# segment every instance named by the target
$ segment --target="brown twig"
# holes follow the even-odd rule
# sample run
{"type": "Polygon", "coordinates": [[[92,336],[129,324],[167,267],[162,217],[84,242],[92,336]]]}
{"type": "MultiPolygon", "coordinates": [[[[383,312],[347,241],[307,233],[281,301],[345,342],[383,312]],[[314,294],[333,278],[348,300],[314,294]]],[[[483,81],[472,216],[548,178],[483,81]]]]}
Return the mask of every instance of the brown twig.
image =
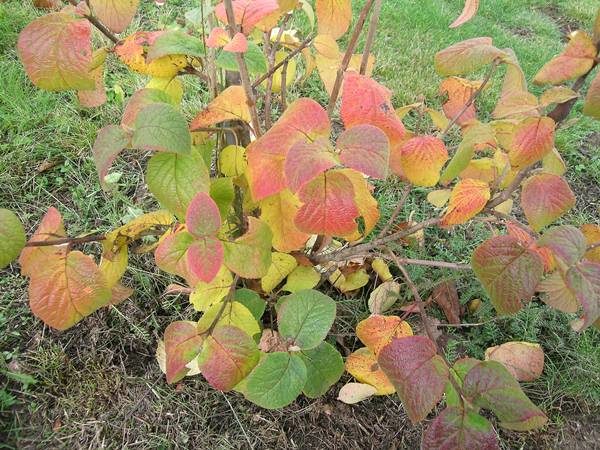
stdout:
{"type": "Polygon", "coordinates": [[[25,244],[25,247],[40,247],[60,245],[68,244],[71,245],[75,245],[94,242],[101,242],[106,240],[106,235],[102,234],[98,234],[94,235],[89,235],[75,238],[69,237],[60,238],[48,240],[38,241],[30,241],[25,244]]]}
{"type": "Polygon", "coordinates": [[[533,168],[533,166],[530,166],[523,169],[519,172],[517,174],[508,188],[507,188],[495,197],[486,204],[485,209],[490,210],[501,204],[510,198],[513,192],[518,189],[520,185],[523,180],[530,172],[533,168]]]}
{"type": "Polygon", "coordinates": [[[224,312],[226,307],[233,299],[236,287],[239,280],[239,275],[235,275],[234,279],[225,298],[222,300],[222,304],[219,310],[210,325],[207,329],[200,333],[200,335],[207,336],[211,335],[222,316],[224,312]]]}
{"type": "MultiPolygon", "coordinates": [[[[110,40],[116,44],[121,41],[117,36],[110,31],[104,24],[100,22],[97,18],[90,14],[91,15],[84,15],[85,18],[91,23],[110,40]]],[[[80,2],[77,0],[68,0],[71,5],[77,7],[80,2]]]]}
{"type": "Polygon", "coordinates": [[[287,90],[286,86],[287,82],[287,72],[288,64],[286,61],[282,67],[281,79],[280,94],[281,112],[283,113],[287,107],[287,103],[286,96],[287,90]]]}
{"type": "Polygon", "coordinates": [[[347,48],[337,72],[336,78],[332,90],[327,110],[329,117],[331,117],[333,113],[338,96],[340,91],[344,76],[344,74],[347,69],[356,46],[368,14],[373,4],[374,0],[367,0],[360,13],[359,17],[355,26],[347,48]]]}
{"type": "Polygon", "coordinates": [[[370,19],[368,32],[362,57],[361,61],[360,70],[360,75],[365,75],[367,71],[368,64],[369,58],[375,37],[382,5],[382,0],[375,0],[372,14],[370,19]]]}
{"type": "MultiPolygon", "coordinates": [[[[444,261],[426,260],[406,258],[400,258],[396,256],[397,260],[398,261],[402,264],[407,265],[416,265],[432,267],[437,267],[450,269],[455,270],[472,270],[471,265],[467,264],[453,263],[444,261]]],[[[389,259],[385,255],[384,258],[389,259]]],[[[392,261],[396,262],[396,260],[392,261]]]]}
{"type": "Polygon", "coordinates": [[[409,182],[404,188],[400,199],[394,210],[391,215],[387,223],[381,231],[378,236],[379,237],[385,236],[389,231],[398,216],[403,208],[408,196],[412,189],[412,186],[409,182]]]}
{"type": "MultiPolygon", "coordinates": [[[[261,130],[260,123],[256,106],[256,102],[249,76],[247,65],[242,53],[235,53],[240,77],[240,81],[247,97],[246,101],[250,111],[252,126],[255,136],[260,137],[262,133],[261,130]]],[[[236,32],[237,28],[232,4],[232,0],[224,0],[224,4],[228,22],[228,31],[230,38],[233,38],[236,32]]]]}
{"type": "Polygon", "coordinates": [[[506,223],[507,221],[512,223],[530,235],[534,239],[539,239],[539,234],[532,230],[532,229],[515,218],[496,210],[492,209],[487,209],[486,207],[485,211],[502,220],[506,223]]]}
{"type": "Polygon", "coordinates": [[[589,251],[593,250],[597,248],[600,248],[600,242],[596,242],[596,243],[591,244],[586,248],[586,252],[589,251]]]}
{"type": "Polygon", "coordinates": [[[491,65],[483,81],[479,87],[473,92],[463,107],[452,119],[447,126],[442,132],[439,137],[441,139],[446,136],[449,131],[452,127],[462,116],[480,95],[491,79],[501,62],[496,58],[491,65]]]}
{"type": "Polygon", "coordinates": [[[254,88],[258,87],[261,83],[271,77],[275,71],[276,71],[285,64],[302,51],[306,47],[311,43],[315,36],[308,36],[299,46],[286,56],[283,60],[276,64],[265,73],[258,78],[252,83],[252,87],[254,88]]]}

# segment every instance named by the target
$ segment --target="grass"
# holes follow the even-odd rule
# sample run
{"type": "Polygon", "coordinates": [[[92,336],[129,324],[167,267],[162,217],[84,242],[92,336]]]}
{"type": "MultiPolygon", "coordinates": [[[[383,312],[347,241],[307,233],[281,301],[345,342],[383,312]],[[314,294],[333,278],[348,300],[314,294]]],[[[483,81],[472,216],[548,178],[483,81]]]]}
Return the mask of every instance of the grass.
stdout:
{"type": "MultiPolygon", "coordinates": [[[[199,376],[175,388],[167,386],[154,360],[154,348],[166,325],[174,319],[191,319],[195,316],[185,297],[163,297],[161,293],[171,278],[157,272],[146,258],[139,257],[127,274],[127,283],[137,288],[134,297],[118,307],[99,311],[69,332],[57,333],[43,327],[28,311],[25,279],[19,278],[16,266],[0,272],[0,373],[7,376],[0,383],[0,447],[58,447],[227,448],[254,447],[416,448],[421,429],[409,424],[397,398],[377,398],[352,408],[335,401],[335,390],[315,402],[303,398],[283,411],[267,411],[254,407],[235,394],[222,394],[207,387],[199,376]]],[[[122,174],[118,189],[109,196],[100,190],[90,150],[99,127],[119,121],[124,99],[145,83],[142,77],[135,76],[116,63],[111,65],[107,79],[110,102],[92,111],[79,109],[72,93],[49,93],[34,88],[25,76],[14,49],[18,32],[39,13],[27,2],[8,0],[0,5],[0,206],[15,210],[32,229],[50,204],[61,209],[71,235],[97,230],[102,231],[156,205],[144,186],[142,172],[147,155],[127,154],[114,167],[122,174]]],[[[430,106],[440,107],[439,80],[432,67],[434,53],[459,40],[482,35],[490,36],[499,47],[513,47],[529,80],[550,57],[562,50],[565,34],[580,26],[590,28],[598,0],[498,0],[483,3],[475,20],[456,30],[446,28],[462,7],[462,0],[397,0],[384,3],[375,50],[377,61],[374,76],[394,91],[394,105],[399,106],[424,99],[430,106]]],[[[447,354],[452,358],[467,355],[481,358],[486,347],[515,339],[541,343],[546,353],[546,366],[542,379],[523,385],[530,397],[544,408],[551,420],[548,428],[538,433],[502,433],[511,448],[594,448],[594,419],[600,411],[600,333],[590,330],[578,335],[568,328],[568,318],[535,302],[513,317],[492,321],[493,312],[473,274],[411,267],[411,273],[424,294],[440,279],[456,279],[463,305],[473,299],[484,299],[482,309],[464,319],[473,322],[489,322],[479,327],[447,332],[447,354]]],[[[577,206],[563,221],[577,224],[600,221],[600,123],[582,117],[580,101],[568,123],[558,132],[556,144],[569,166],[569,180],[578,197],[577,206]]],[[[451,230],[426,232],[424,249],[407,249],[407,255],[467,262],[473,249],[489,233],[481,223],[451,230]]],[[[160,28],[172,25],[195,1],[171,0],[161,9],[146,1],[132,28],[160,28]]],[[[335,332],[343,337],[367,314],[365,293],[349,298],[339,298],[339,318],[335,332]]],[[[415,189],[405,206],[402,217],[418,219],[434,211],[425,201],[426,189],[415,189]]],[[[400,196],[398,183],[385,182],[376,187],[384,218],[390,214],[400,196]]],[[[198,82],[186,79],[184,111],[189,118],[202,107],[204,97],[198,82]]],[[[327,101],[317,76],[312,76],[305,85],[292,88],[291,97],[310,96],[322,102],[327,101]]],[[[477,104],[485,117],[493,107],[500,85],[501,72],[477,104]]],[[[342,342],[351,349],[358,344],[342,337],[342,342]]]]}

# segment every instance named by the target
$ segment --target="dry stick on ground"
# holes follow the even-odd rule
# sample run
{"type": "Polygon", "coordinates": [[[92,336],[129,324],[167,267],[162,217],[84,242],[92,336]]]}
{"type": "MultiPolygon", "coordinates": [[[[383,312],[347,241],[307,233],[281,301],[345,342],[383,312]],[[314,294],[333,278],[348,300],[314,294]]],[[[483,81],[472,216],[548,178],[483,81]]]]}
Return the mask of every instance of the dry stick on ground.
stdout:
{"type": "Polygon", "coordinates": [[[387,223],[381,231],[378,236],[379,237],[385,236],[389,231],[396,219],[400,213],[412,189],[412,186],[409,182],[404,188],[400,199],[396,207],[392,213],[387,223]]]}
{"type": "Polygon", "coordinates": [[[447,126],[440,135],[439,138],[442,139],[444,138],[452,127],[460,118],[474,102],[479,96],[487,85],[496,71],[501,61],[497,59],[493,61],[482,83],[471,95],[463,107],[452,119],[447,126]]]}
{"type": "MultiPolygon", "coordinates": [[[[252,126],[254,134],[257,138],[262,135],[260,123],[256,106],[256,102],[252,87],[250,82],[249,75],[246,63],[242,53],[235,53],[242,86],[243,87],[247,98],[246,99],[247,104],[250,111],[252,126]]],[[[228,22],[228,31],[230,38],[233,38],[236,32],[237,28],[235,21],[235,17],[232,4],[232,0],[224,0],[224,4],[228,22]]]]}
{"type": "Polygon", "coordinates": [[[347,48],[341,63],[338,69],[335,81],[330,98],[327,110],[329,117],[331,117],[333,113],[338,96],[340,91],[344,76],[344,74],[348,67],[359,37],[362,30],[368,14],[373,4],[374,0],[367,0],[361,11],[357,22],[355,26],[347,48]]]}
{"type": "Polygon", "coordinates": [[[261,83],[271,77],[275,71],[276,71],[286,63],[290,61],[294,57],[298,54],[312,42],[315,36],[309,36],[295,49],[283,59],[283,60],[276,64],[264,74],[262,75],[253,82],[252,87],[254,88],[258,87],[261,83]]]}
{"type": "MultiPolygon", "coordinates": [[[[90,14],[91,15],[83,15],[89,21],[101,32],[109,39],[116,44],[121,40],[107,28],[104,24],[100,22],[97,18],[90,14]]],[[[68,0],[69,3],[74,6],[77,7],[80,2],[77,0],[68,0]]]]}
{"type": "Polygon", "coordinates": [[[382,0],[375,0],[372,14],[370,19],[368,32],[363,53],[359,72],[361,75],[365,75],[367,71],[369,58],[374,41],[379,20],[382,4],[382,0]]]}

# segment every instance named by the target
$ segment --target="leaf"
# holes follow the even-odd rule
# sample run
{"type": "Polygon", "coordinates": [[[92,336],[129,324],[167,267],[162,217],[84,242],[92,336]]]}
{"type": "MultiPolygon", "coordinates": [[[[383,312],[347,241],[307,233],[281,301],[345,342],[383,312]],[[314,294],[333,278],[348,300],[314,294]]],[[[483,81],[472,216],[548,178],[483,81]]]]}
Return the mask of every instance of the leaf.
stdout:
{"type": "Polygon", "coordinates": [[[471,20],[476,14],[479,7],[479,0],[465,0],[465,4],[460,16],[448,27],[452,28],[456,28],[471,20]]]}
{"type": "Polygon", "coordinates": [[[570,40],[566,47],[562,53],[545,64],[540,70],[534,78],[533,82],[538,85],[547,84],[557,85],[579,77],[590,71],[594,64],[594,59],[598,52],[594,43],[589,35],[582,31],[576,31],[569,36],[570,40]]]}
{"type": "Polygon", "coordinates": [[[364,125],[356,125],[343,132],[337,139],[336,146],[339,153],[341,163],[348,167],[356,170],[372,178],[379,179],[384,179],[387,177],[389,161],[389,142],[387,137],[379,128],[366,124],[364,125]]]}
{"type": "MultiPolygon", "coordinates": [[[[240,25],[243,33],[247,34],[264,19],[280,9],[277,0],[233,0],[232,3],[234,13],[234,17],[236,25],[240,25]]],[[[224,3],[222,2],[215,7],[215,14],[220,21],[224,23],[228,23],[224,3]]]]}
{"type": "Polygon", "coordinates": [[[133,130],[137,113],[145,107],[155,103],[164,103],[168,104],[171,103],[169,96],[162,90],[147,88],[136,91],[130,98],[123,113],[121,124],[124,128],[133,130]]]}
{"type": "Polygon", "coordinates": [[[339,164],[329,141],[325,138],[318,138],[311,142],[300,140],[290,147],[286,157],[284,168],[287,185],[292,192],[297,192],[308,183],[316,178],[324,172],[339,164]]]}
{"type": "Polygon", "coordinates": [[[91,25],[89,21],[67,12],[50,13],[34,20],[25,27],[19,35],[17,46],[18,54],[31,81],[38,87],[49,91],[80,90],[91,90],[95,88],[95,82],[89,71],[92,60],[91,33],[91,25]]]}
{"type": "Polygon", "coordinates": [[[525,119],[516,126],[509,151],[509,157],[512,165],[518,167],[526,167],[540,160],[546,155],[551,152],[554,147],[555,124],[554,120],[548,117],[534,117],[525,119]]]}
{"type": "Polygon", "coordinates": [[[186,227],[189,232],[196,237],[215,236],[221,227],[221,219],[218,207],[212,198],[207,193],[201,192],[193,197],[187,209],[186,218],[186,227]]]}
{"type": "Polygon", "coordinates": [[[248,180],[253,200],[258,201],[277,193],[286,188],[284,173],[284,165],[287,153],[291,147],[298,141],[307,139],[313,140],[319,137],[328,137],[331,130],[329,121],[326,111],[316,102],[310,99],[302,98],[292,103],[274,125],[262,136],[250,144],[247,149],[248,163],[248,180]]]}
{"type": "Polygon", "coordinates": [[[400,286],[397,282],[390,280],[391,281],[386,281],[373,290],[370,295],[368,301],[369,311],[373,314],[380,314],[391,308],[399,298],[400,292],[400,286]]]}
{"type": "Polygon", "coordinates": [[[440,86],[440,94],[445,95],[449,98],[442,106],[445,116],[451,120],[458,116],[456,123],[461,127],[473,121],[477,120],[477,112],[473,101],[465,110],[466,103],[470,101],[475,92],[481,87],[481,82],[455,77],[451,77],[443,80],[440,86]]]}
{"type": "Polygon", "coordinates": [[[294,218],[300,208],[301,203],[297,196],[288,189],[284,189],[278,193],[263,199],[260,203],[261,212],[260,219],[268,225],[273,234],[273,247],[280,252],[289,252],[303,248],[310,235],[303,232],[298,229],[294,222],[294,218]]]}
{"type": "Polygon", "coordinates": [[[487,183],[479,180],[471,179],[463,179],[456,184],[451,193],[448,208],[439,225],[446,227],[464,223],[482,211],[486,204],[490,198],[490,189],[487,183]]]}
{"type": "Polygon", "coordinates": [[[109,125],[102,128],[98,134],[92,150],[101,185],[106,189],[108,188],[105,179],[112,164],[123,149],[129,146],[131,135],[122,128],[116,125],[109,125]]]}
{"type": "MultiPolygon", "coordinates": [[[[266,57],[260,48],[253,42],[249,40],[247,49],[242,56],[245,60],[248,71],[251,75],[259,75],[266,72],[268,69],[266,57]]],[[[215,62],[217,66],[225,70],[234,71],[238,71],[237,58],[236,54],[224,49],[219,53],[215,62]]]]}
{"type": "Polygon", "coordinates": [[[542,167],[544,171],[555,175],[562,176],[566,172],[567,168],[566,164],[557,149],[553,147],[553,150],[544,157],[542,161],[542,167]]]}
{"type": "Polygon", "coordinates": [[[400,176],[399,147],[407,138],[406,131],[401,121],[395,113],[391,101],[391,92],[386,88],[369,77],[360,75],[354,72],[346,72],[344,79],[344,88],[341,98],[340,114],[346,130],[356,125],[367,124],[380,128],[388,137],[390,148],[390,169],[400,176]]]}
{"type": "Polygon", "coordinates": [[[145,87],[147,89],[151,89],[158,90],[164,93],[168,97],[168,102],[174,106],[178,106],[181,104],[183,96],[183,86],[181,82],[178,78],[168,78],[152,77],[145,87]]]}
{"type": "Polygon", "coordinates": [[[220,326],[233,326],[243,331],[253,338],[259,335],[261,331],[260,326],[256,319],[249,309],[237,301],[228,301],[223,307],[223,303],[217,303],[210,307],[203,315],[198,322],[197,327],[199,333],[204,333],[208,330],[216,319],[215,327],[220,326]]]}
{"type": "Polygon", "coordinates": [[[365,270],[366,269],[360,269],[345,276],[338,268],[328,278],[331,284],[333,284],[341,293],[351,292],[359,289],[367,284],[370,280],[369,276],[365,270]]]}
{"type": "Polygon", "coordinates": [[[498,314],[503,315],[515,313],[522,308],[522,303],[528,302],[532,297],[543,274],[543,264],[539,255],[534,251],[522,245],[517,238],[510,236],[498,236],[487,240],[476,249],[472,257],[471,264],[476,275],[482,284],[490,298],[498,314]]]}
{"type": "Polygon", "coordinates": [[[157,267],[166,272],[184,277],[190,285],[195,285],[194,281],[200,281],[190,274],[187,265],[187,250],[194,241],[194,237],[186,231],[180,231],[171,234],[162,239],[155,251],[155,259],[157,267]]]}
{"type": "Polygon", "coordinates": [[[325,394],[329,388],[335,384],[344,372],[344,363],[341,355],[333,346],[326,342],[323,342],[312,350],[303,350],[298,354],[305,364],[307,371],[307,379],[303,389],[303,394],[310,398],[316,398],[325,394]]]}
{"type": "Polygon", "coordinates": [[[413,332],[409,324],[401,319],[397,316],[387,316],[374,314],[358,323],[356,329],[356,335],[377,358],[383,348],[395,338],[399,338],[408,336],[412,336],[413,332]]]}
{"type": "Polygon", "coordinates": [[[485,360],[490,360],[499,362],[503,364],[517,381],[533,381],[539,378],[543,372],[544,364],[544,352],[539,344],[524,342],[507,342],[500,345],[487,348],[485,352],[485,360]]]}
{"type": "Polygon", "coordinates": [[[385,282],[392,280],[393,276],[390,271],[388,266],[382,258],[374,258],[371,263],[371,267],[373,270],[382,281],[385,282]]]}
{"type": "Polygon", "coordinates": [[[194,196],[200,192],[207,192],[209,188],[209,173],[201,155],[193,150],[189,155],[185,154],[164,152],[153,155],[148,162],[146,174],[146,181],[149,190],[157,199],[161,205],[176,215],[180,220],[184,220],[187,209],[194,196]]]}
{"type": "Polygon", "coordinates": [[[138,112],[135,123],[135,129],[132,139],[132,147],[144,150],[153,150],[185,154],[189,154],[191,150],[191,136],[188,129],[186,121],[182,114],[170,105],[163,103],[157,103],[147,106],[138,112]]]}
{"type": "Polygon", "coordinates": [[[523,183],[521,195],[521,205],[527,220],[535,231],[539,231],[543,228],[549,225],[561,217],[575,205],[575,197],[568,184],[562,177],[547,173],[540,173],[530,177],[523,183]]]}
{"type": "Polygon", "coordinates": [[[559,271],[555,271],[537,285],[537,290],[541,293],[547,294],[541,297],[543,302],[555,309],[567,313],[576,313],[579,308],[579,303],[575,292],[572,291],[568,285],[563,274],[559,271]]]}
{"type": "Polygon", "coordinates": [[[585,100],[583,109],[583,113],[588,116],[592,117],[596,119],[600,119],[600,74],[597,74],[591,83],[588,89],[585,100]]]}
{"type": "Polygon", "coordinates": [[[343,236],[344,239],[350,242],[359,240],[369,235],[378,223],[380,216],[377,200],[372,196],[373,187],[363,175],[355,170],[351,169],[340,169],[340,173],[344,175],[351,181],[354,191],[354,201],[359,213],[359,218],[362,218],[361,228],[356,230],[351,234],[343,236]]]}
{"type": "Polygon", "coordinates": [[[396,390],[394,386],[379,366],[376,356],[367,348],[362,347],[355,351],[346,358],[346,370],[358,381],[373,386],[375,389],[374,395],[388,395],[393,394],[396,390]]]}
{"type": "Polygon", "coordinates": [[[582,232],[573,226],[566,225],[551,228],[538,240],[537,245],[541,247],[546,247],[550,249],[556,258],[560,259],[568,268],[577,263],[584,255],[586,251],[586,241],[582,232]]]}
{"type": "Polygon", "coordinates": [[[455,281],[444,281],[436,286],[432,293],[433,301],[441,308],[450,324],[460,324],[460,303],[455,281]]]}
{"type": "Polygon", "coordinates": [[[444,409],[435,419],[424,433],[421,448],[425,450],[459,449],[470,450],[480,449],[483,450],[499,450],[498,439],[496,434],[490,422],[480,415],[472,411],[463,411],[458,408],[449,406],[444,409]]]}
{"type": "Polygon", "coordinates": [[[380,367],[394,385],[411,421],[415,423],[423,420],[439,401],[443,394],[445,386],[448,380],[449,370],[441,356],[437,355],[435,344],[425,336],[409,336],[401,338],[393,338],[391,343],[383,348],[378,357],[380,367]]]}
{"type": "Polygon", "coordinates": [[[146,57],[147,61],[150,62],[169,55],[183,55],[200,58],[205,57],[205,49],[202,40],[179,30],[172,30],[164,33],[157,37],[149,48],[146,57]]]}
{"type": "MultiPolygon", "coordinates": [[[[164,341],[161,339],[158,340],[157,348],[155,354],[156,359],[159,365],[160,371],[166,375],[166,353],[164,341]]],[[[200,372],[197,362],[197,357],[185,366],[189,369],[185,376],[190,377],[199,374],[200,372]]]]}
{"type": "Polygon", "coordinates": [[[459,76],[468,74],[476,71],[491,63],[497,58],[502,58],[506,56],[504,52],[493,46],[491,37],[480,37],[466,40],[453,45],[437,53],[434,58],[435,68],[439,75],[444,76],[459,76]]]}
{"type": "Polygon", "coordinates": [[[187,366],[191,361],[197,357],[202,348],[204,341],[197,328],[195,322],[185,321],[175,321],[168,325],[164,334],[164,341],[166,356],[166,370],[167,382],[171,384],[181,380],[190,370],[187,366]]]}
{"type": "Polygon", "coordinates": [[[540,104],[543,108],[555,103],[560,104],[576,98],[580,95],[578,93],[567,87],[563,86],[555,86],[543,92],[540,98],[540,104]]]}
{"type": "Polygon", "coordinates": [[[26,243],[26,236],[25,231],[18,217],[13,212],[6,209],[0,208],[0,269],[4,268],[19,256],[26,243]]]}
{"type": "Polygon", "coordinates": [[[337,399],[347,404],[353,404],[358,403],[370,397],[376,393],[376,388],[370,385],[361,383],[346,383],[340,390],[337,399]]]}
{"type": "Polygon", "coordinates": [[[266,301],[261,298],[256,292],[246,288],[242,288],[235,291],[234,296],[234,300],[245,306],[253,315],[257,321],[260,321],[265,311],[266,307],[266,301]]]}
{"type": "Polygon", "coordinates": [[[209,127],[227,120],[239,120],[250,123],[250,114],[244,89],[240,86],[235,85],[229,87],[224,90],[202,111],[196,116],[190,125],[190,130],[194,131],[200,128],[209,127]]]}
{"type": "Polygon", "coordinates": [[[443,208],[449,200],[452,191],[449,189],[443,189],[441,190],[435,190],[428,193],[427,197],[427,201],[434,206],[438,208],[443,208]]]}
{"type": "Polygon", "coordinates": [[[210,195],[217,205],[221,215],[222,220],[226,221],[229,215],[235,195],[235,192],[232,178],[224,177],[219,178],[213,178],[209,189],[210,195]]]}
{"type": "Polygon", "coordinates": [[[320,175],[304,186],[299,193],[299,198],[303,203],[295,218],[295,224],[300,231],[312,234],[321,234],[333,236],[339,236],[350,235],[358,229],[355,220],[360,214],[354,199],[354,190],[351,180],[345,175],[339,171],[334,170],[320,175]]]}
{"type": "MultiPolygon", "coordinates": [[[[580,227],[580,230],[584,236],[586,240],[586,244],[589,246],[600,243],[600,226],[593,224],[585,224],[580,227]]],[[[600,246],[595,248],[587,251],[584,256],[587,259],[591,261],[600,263],[600,246]]]]}
{"type": "Polygon", "coordinates": [[[317,0],[315,4],[317,20],[319,34],[326,34],[332,36],[332,38],[337,39],[344,35],[348,29],[352,18],[352,9],[350,0],[317,0]]]}
{"type": "Polygon", "coordinates": [[[286,283],[282,288],[283,291],[287,291],[293,293],[303,290],[315,288],[319,282],[322,276],[311,266],[305,266],[299,265],[288,275],[286,283]]]}
{"type": "Polygon", "coordinates": [[[71,251],[65,255],[55,254],[44,260],[44,263],[39,265],[35,273],[30,273],[29,296],[30,307],[35,316],[51,327],[60,330],[64,330],[74,325],[101,307],[106,305],[111,300],[111,292],[102,273],[97,265],[91,257],[78,251],[71,251]]]}
{"type": "Polygon", "coordinates": [[[131,21],[135,14],[139,4],[139,0],[90,0],[89,3],[94,15],[103,23],[116,33],[120,33],[125,30],[131,21]]]}
{"type": "MultiPolygon", "coordinates": [[[[46,260],[52,260],[57,256],[66,257],[66,250],[65,246],[42,246],[38,247],[24,247],[19,258],[19,263],[21,267],[21,275],[26,276],[31,276],[44,270],[46,260]]],[[[60,213],[56,208],[50,207],[42,219],[38,227],[28,242],[36,242],[45,241],[66,236],[63,221],[60,213]]]]}
{"type": "Polygon", "coordinates": [[[237,32],[233,37],[230,42],[227,43],[223,48],[224,51],[232,52],[237,53],[245,53],[248,49],[249,43],[244,34],[237,32]]]}
{"type": "Polygon", "coordinates": [[[535,429],[544,425],[547,421],[546,417],[527,397],[522,391],[519,385],[502,364],[494,361],[485,361],[478,364],[471,369],[464,378],[463,393],[470,402],[477,406],[493,411],[500,421],[500,426],[511,430],[524,431],[535,429]]]}
{"type": "Polygon", "coordinates": [[[270,293],[295,269],[298,264],[296,260],[293,256],[286,253],[274,252],[272,254],[272,262],[265,276],[261,278],[261,288],[266,293],[270,293]]]}
{"type": "Polygon", "coordinates": [[[213,305],[219,302],[226,297],[230,290],[233,282],[233,278],[230,271],[225,266],[221,266],[216,276],[208,283],[200,281],[194,286],[194,289],[190,295],[190,302],[197,311],[206,311],[213,305]]]}
{"type": "Polygon", "coordinates": [[[200,280],[206,282],[210,282],[216,277],[224,259],[224,250],[223,245],[220,240],[213,236],[204,236],[194,240],[189,246],[187,250],[187,266],[194,276],[200,280]]]}
{"type": "Polygon", "coordinates": [[[207,337],[198,358],[201,372],[212,387],[225,392],[232,389],[251,372],[258,362],[260,354],[256,343],[250,336],[240,329],[233,326],[219,326],[207,337]]]}
{"type": "Polygon", "coordinates": [[[277,312],[277,319],[279,331],[282,337],[293,340],[293,344],[304,350],[316,347],[324,340],[332,325],[335,318],[336,310],[335,302],[329,297],[314,290],[305,290],[288,295],[280,306],[277,312]]]}
{"type": "Polygon", "coordinates": [[[414,185],[427,187],[436,185],[440,177],[440,172],[445,163],[448,159],[448,153],[444,144],[440,139],[432,136],[417,136],[405,142],[400,149],[400,165],[403,175],[414,185]]]}
{"type": "Polygon", "coordinates": [[[91,70],[90,71],[90,76],[94,79],[95,87],[93,90],[81,90],[77,92],[79,103],[86,108],[95,108],[100,106],[107,102],[107,98],[106,89],[104,83],[104,64],[101,65],[91,70]]]}
{"type": "Polygon", "coordinates": [[[247,166],[245,148],[237,145],[228,145],[221,150],[219,154],[219,169],[221,173],[227,177],[235,177],[243,175],[245,173],[247,166]]]}
{"type": "Polygon", "coordinates": [[[269,409],[281,408],[293,402],[302,391],[307,381],[307,369],[301,357],[297,354],[284,352],[267,353],[247,378],[245,395],[247,399],[261,407],[269,409]]]}
{"type": "Polygon", "coordinates": [[[248,229],[246,233],[234,241],[228,242],[223,242],[224,248],[224,261],[226,266],[233,272],[244,278],[249,278],[254,279],[263,277],[267,272],[271,264],[271,246],[272,234],[268,226],[263,222],[253,217],[248,217],[248,229]]]}

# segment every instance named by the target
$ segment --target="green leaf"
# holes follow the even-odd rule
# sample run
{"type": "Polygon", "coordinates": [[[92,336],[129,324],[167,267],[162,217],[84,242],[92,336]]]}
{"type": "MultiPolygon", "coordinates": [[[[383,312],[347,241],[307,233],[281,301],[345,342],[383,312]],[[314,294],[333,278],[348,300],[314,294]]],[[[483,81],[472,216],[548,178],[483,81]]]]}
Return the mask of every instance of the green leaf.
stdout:
{"type": "Polygon", "coordinates": [[[25,231],[19,219],[13,212],[6,209],[0,209],[0,269],[5,267],[15,259],[18,257],[26,242],[26,236],[25,231]]]}
{"type": "Polygon", "coordinates": [[[167,55],[178,55],[178,54],[196,57],[205,57],[205,48],[202,39],[190,35],[182,31],[175,30],[166,32],[157,38],[148,50],[147,61],[149,62],[167,55]]]}
{"type": "Polygon", "coordinates": [[[422,449],[431,450],[456,449],[463,449],[467,450],[483,449],[490,450],[499,449],[497,436],[490,422],[475,412],[467,411],[453,407],[447,407],[441,414],[437,416],[423,435],[422,449]]]}
{"type": "Polygon", "coordinates": [[[99,131],[92,150],[95,164],[97,169],[100,182],[103,188],[107,189],[106,177],[111,166],[114,161],[124,148],[129,145],[131,137],[130,133],[116,125],[109,125],[104,127],[99,131]]]}
{"type": "MultiPolygon", "coordinates": [[[[249,74],[257,75],[267,71],[267,63],[266,58],[260,48],[254,42],[248,41],[248,50],[243,55],[247,65],[249,74]]],[[[238,72],[238,67],[235,53],[225,51],[221,51],[216,60],[216,65],[221,68],[230,71],[238,72]]]]}
{"type": "Polygon", "coordinates": [[[301,265],[297,267],[288,275],[286,283],[281,290],[294,293],[303,290],[314,288],[319,282],[321,278],[320,274],[311,266],[303,266],[301,265]]]}
{"type": "Polygon", "coordinates": [[[271,262],[271,246],[272,234],[268,226],[263,222],[253,217],[248,217],[249,228],[246,233],[234,241],[230,242],[223,242],[224,246],[224,263],[233,272],[244,278],[249,278],[253,279],[260,278],[266,274],[271,262]]]}
{"type": "Polygon", "coordinates": [[[344,365],[342,357],[338,351],[330,343],[323,342],[313,349],[300,351],[300,356],[306,365],[307,373],[307,380],[302,392],[309,398],[316,398],[326,393],[329,388],[339,380],[344,371],[344,365]]]}
{"type": "Polygon", "coordinates": [[[127,104],[122,116],[121,125],[126,128],[133,129],[137,115],[143,108],[152,104],[159,103],[172,104],[171,99],[165,91],[159,89],[145,88],[137,91],[132,95],[127,104]]]}
{"type": "Polygon", "coordinates": [[[485,361],[479,363],[469,371],[465,377],[463,385],[463,393],[468,401],[479,407],[493,411],[500,421],[500,426],[509,429],[519,431],[526,431],[542,427],[547,421],[546,416],[527,397],[521,389],[518,383],[501,363],[494,361],[485,361]]]}
{"type": "Polygon", "coordinates": [[[260,297],[255,291],[246,288],[242,288],[235,291],[234,298],[235,301],[240,303],[246,307],[253,315],[258,322],[260,320],[266,308],[266,304],[265,300],[260,297]]]}
{"type": "Polygon", "coordinates": [[[181,153],[189,153],[191,149],[191,136],[184,116],[171,105],[162,103],[157,103],[147,106],[138,112],[135,122],[135,130],[132,139],[132,146],[139,149],[181,153]]]}
{"type": "Polygon", "coordinates": [[[302,359],[298,355],[285,352],[267,353],[246,379],[245,388],[245,395],[248,400],[264,408],[272,409],[281,408],[293,402],[301,392],[307,380],[307,369],[302,359]]]}
{"type": "Polygon", "coordinates": [[[208,170],[199,152],[192,151],[189,155],[174,153],[161,153],[153,155],[148,162],[146,180],[149,190],[158,200],[161,205],[176,215],[180,221],[185,220],[186,210],[192,199],[198,192],[208,192],[210,182],[208,170]]]}
{"type": "MultiPolygon", "coordinates": [[[[450,371],[450,374],[459,386],[462,387],[465,376],[472,368],[481,361],[467,357],[456,361],[450,371]]],[[[445,395],[445,401],[447,406],[456,407],[460,407],[462,404],[458,393],[451,382],[449,381],[446,386],[445,395]]]]}
{"type": "Polygon", "coordinates": [[[425,336],[408,336],[400,338],[393,338],[391,343],[385,346],[379,353],[378,362],[380,367],[394,386],[406,410],[410,420],[414,423],[423,420],[441,399],[449,376],[449,371],[442,357],[438,355],[435,344],[425,336]]]}
{"type": "Polygon", "coordinates": [[[285,300],[278,308],[277,317],[279,332],[282,337],[292,339],[295,345],[303,349],[310,349],[316,347],[324,340],[332,325],[336,314],[336,304],[331,298],[315,290],[304,290],[286,296],[285,300]]]}
{"type": "Polygon", "coordinates": [[[219,326],[206,339],[198,359],[199,367],[203,375],[213,388],[223,391],[229,391],[248,375],[258,362],[260,355],[256,342],[246,333],[242,330],[233,326],[219,326]]]}
{"type": "Polygon", "coordinates": [[[218,207],[223,221],[225,221],[229,215],[229,214],[235,195],[234,187],[232,178],[226,177],[221,177],[213,180],[210,186],[210,194],[218,207]]]}

